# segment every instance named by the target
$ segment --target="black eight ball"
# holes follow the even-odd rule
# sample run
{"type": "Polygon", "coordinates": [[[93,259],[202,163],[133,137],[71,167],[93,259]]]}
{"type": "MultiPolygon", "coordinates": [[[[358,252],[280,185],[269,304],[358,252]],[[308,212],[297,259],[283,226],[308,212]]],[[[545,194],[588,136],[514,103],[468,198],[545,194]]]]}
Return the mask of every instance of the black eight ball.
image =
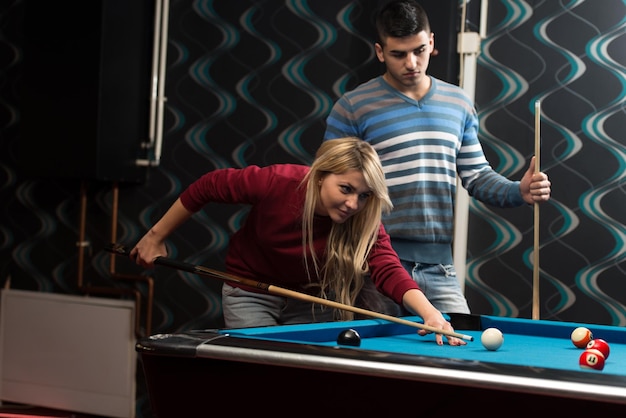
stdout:
{"type": "Polygon", "coordinates": [[[337,341],[338,345],[360,346],[361,342],[361,338],[357,331],[353,329],[343,330],[338,336],[337,341]]]}

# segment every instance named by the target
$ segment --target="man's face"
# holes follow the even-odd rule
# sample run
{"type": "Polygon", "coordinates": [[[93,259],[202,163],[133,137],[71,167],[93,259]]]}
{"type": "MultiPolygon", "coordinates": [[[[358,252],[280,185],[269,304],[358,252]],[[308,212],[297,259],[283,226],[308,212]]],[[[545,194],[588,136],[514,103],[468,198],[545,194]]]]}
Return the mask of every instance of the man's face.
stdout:
{"type": "Polygon", "coordinates": [[[385,63],[387,71],[390,77],[387,81],[400,91],[412,90],[420,87],[422,83],[429,84],[426,74],[431,54],[434,48],[434,34],[422,31],[417,34],[401,38],[391,37],[386,37],[384,46],[378,43],[375,44],[376,53],[379,61],[385,63]]]}

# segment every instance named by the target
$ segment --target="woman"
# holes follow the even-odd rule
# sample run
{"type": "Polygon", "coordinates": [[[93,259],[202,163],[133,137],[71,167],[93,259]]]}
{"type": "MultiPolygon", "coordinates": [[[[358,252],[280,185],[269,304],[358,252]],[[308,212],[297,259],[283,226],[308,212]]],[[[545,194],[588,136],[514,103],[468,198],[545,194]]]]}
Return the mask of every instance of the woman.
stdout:
{"type": "MultiPolygon", "coordinates": [[[[381,223],[381,214],[392,209],[380,160],[371,145],[357,138],[348,137],[323,142],[311,166],[280,164],[265,167],[251,166],[240,169],[218,169],[204,175],[189,186],[164,215],[131,250],[130,257],[145,268],[152,268],[155,257],[167,255],[165,240],[172,232],[209,202],[252,205],[246,221],[231,238],[225,264],[227,272],[236,276],[295,290],[353,305],[368,274],[378,290],[423,319],[425,324],[452,332],[452,326],[430,302],[402,266],[381,223]]],[[[352,319],[352,313],[344,310],[337,311],[310,303],[269,294],[234,283],[223,284],[222,303],[226,328],[233,328],[352,319]]],[[[450,345],[465,345],[465,341],[447,336],[450,345]]],[[[443,344],[443,336],[438,334],[436,338],[438,344],[443,344]]],[[[421,336],[429,331],[419,330],[421,336]]]]}

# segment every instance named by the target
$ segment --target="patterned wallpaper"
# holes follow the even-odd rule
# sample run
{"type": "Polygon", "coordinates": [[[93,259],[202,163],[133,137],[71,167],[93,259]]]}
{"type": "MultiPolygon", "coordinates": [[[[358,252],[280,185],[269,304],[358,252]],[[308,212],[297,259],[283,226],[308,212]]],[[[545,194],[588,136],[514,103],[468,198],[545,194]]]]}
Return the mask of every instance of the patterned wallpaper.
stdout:
{"type": "MultiPolygon", "coordinates": [[[[0,4],[0,201],[0,281],[13,288],[64,293],[81,293],[77,276],[88,286],[101,289],[137,289],[145,301],[148,293],[145,282],[120,280],[111,274],[111,255],[102,249],[113,238],[130,246],[158,219],[186,186],[204,172],[221,167],[282,162],[309,162],[323,135],[325,116],[340,93],[381,73],[372,48],[372,15],[378,0],[337,0],[332,2],[309,0],[171,0],[170,11],[163,152],[159,166],[150,168],[140,183],[46,176],[32,179],[22,175],[19,160],[25,0],[13,0],[0,4]],[[86,221],[81,232],[83,209],[86,221]]],[[[556,1],[490,0],[487,36],[479,56],[476,95],[484,148],[494,168],[512,179],[520,178],[534,151],[534,102],[541,99],[541,166],[553,181],[553,199],[540,209],[541,318],[626,326],[626,286],[624,270],[624,146],[626,66],[626,3],[621,0],[586,0],[556,1]]],[[[474,313],[530,318],[533,277],[533,207],[497,210],[471,201],[470,208],[466,294],[474,313]]],[[[221,326],[220,282],[160,267],[146,272],[118,257],[115,272],[155,278],[151,333],[221,326]]],[[[170,238],[171,258],[220,269],[229,236],[245,218],[245,207],[209,205],[170,238]]],[[[455,1],[430,0],[423,3],[431,12],[439,56],[432,59],[432,73],[455,83],[454,42],[445,35],[460,19],[455,1]]],[[[467,16],[475,28],[477,14],[467,16]]],[[[147,408],[144,397],[137,410],[147,408]]],[[[68,152],[61,140],[59,152],[68,152]]]]}
{"type": "MultiPolygon", "coordinates": [[[[626,326],[624,223],[624,155],[626,116],[624,111],[626,76],[626,2],[619,0],[606,0],[601,2],[581,1],[555,2],[491,1],[489,11],[489,36],[483,43],[479,63],[476,100],[481,124],[481,139],[493,167],[511,178],[519,178],[527,166],[535,147],[534,103],[541,100],[541,169],[548,173],[553,183],[553,199],[539,210],[540,234],[539,248],[541,317],[546,319],[586,321],[626,326]]],[[[472,201],[471,210],[469,255],[466,294],[473,308],[503,316],[530,317],[533,269],[533,209],[528,207],[513,211],[493,210],[472,201]]]]}
{"type": "MultiPolygon", "coordinates": [[[[541,317],[624,325],[623,262],[623,168],[624,84],[624,1],[604,0],[602,9],[592,6],[590,1],[554,2],[493,1],[489,3],[488,36],[479,55],[476,101],[481,121],[481,138],[494,168],[512,178],[519,178],[534,150],[533,103],[542,101],[541,166],[553,179],[553,200],[541,208],[541,317]]],[[[165,211],[181,190],[203,172],[219,167],[280,162],[308,162],[321,139],[324,116],[340,93],[380,73],[371,45],[372,14],[378,2],[372,0],[327,2],[301,1],[181,1],[171,1],[163,152],[160,165],[149,170],[142,184],[120,183],[116,234],[119,241],[131,244],[165,211]]],[[[86,190],[87,209],[85,282],[98,286],[127,287],[109,277],[109,255],[101,249],[111,238],[112,184],[101,181],[88,181],[84,187],[81,179],[23,179],[16,164],[20,117],[19,94],[21,61],[19,20],[23,12],[23,2],[16,1],[4,6],[2,133],[3,220],[0,273],[16,287],[46,291],[78,292],[76,284],[81,190],[86,190]]],[[[529,317],[532,289],[533,209],[494,210],[472,201],[466,291],[474,312],[529,317]]],[[[117,270],[156,276],[154,331],[209,326],[220,322],[218,283],[175,271],[142,272],[119,260],[117,270]]],[[[171,239],[172,258],[220,268],[229,235],[245,217],[245,208],[210,205],[171,239]]],[[[438,48],[446,53],[450,48],[433,22],[438,48]]]]}

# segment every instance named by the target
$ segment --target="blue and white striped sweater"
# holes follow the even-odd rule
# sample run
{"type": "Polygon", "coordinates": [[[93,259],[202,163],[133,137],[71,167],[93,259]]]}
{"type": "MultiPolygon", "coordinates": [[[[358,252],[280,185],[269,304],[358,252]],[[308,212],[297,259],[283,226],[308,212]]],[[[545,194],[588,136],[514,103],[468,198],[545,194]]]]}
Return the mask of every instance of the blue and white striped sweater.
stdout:
{"type": "Polygon", "coordinates": [[[478,120],[473,104],[461,88],[432,77],[431,90],[418,102],[400,93],[379,76],[343,95],[336,103],[327,119],[326,139],[348,136],[356,136],[370,142],[379,154],[384,168],[394,209],[383,221],[401,258],[426,263],[452,264],[451,246],[454,230],[454,204],[457,174],[470,195],[482,202],[499,207],[515,207],[524,203],[519,190],[519,182],[512,181],[495,172],[487,161],[478,138],[478,120]]]}

